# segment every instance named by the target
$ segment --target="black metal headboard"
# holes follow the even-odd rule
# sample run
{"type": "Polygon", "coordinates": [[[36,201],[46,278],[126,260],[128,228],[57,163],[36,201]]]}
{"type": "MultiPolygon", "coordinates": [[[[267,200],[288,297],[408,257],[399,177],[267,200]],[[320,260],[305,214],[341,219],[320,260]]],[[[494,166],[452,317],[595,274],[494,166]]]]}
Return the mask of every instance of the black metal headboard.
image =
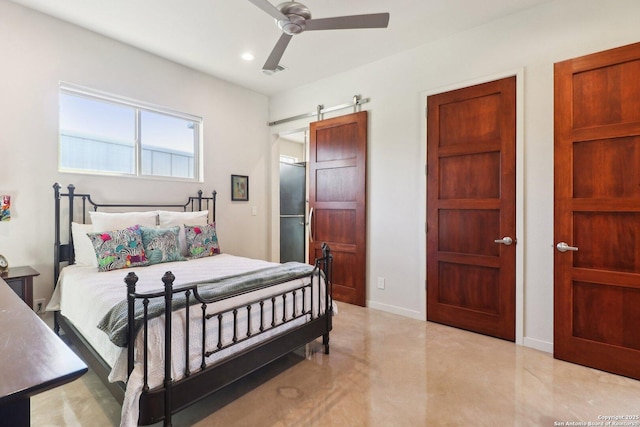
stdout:
{"type": "Polygon", "coordinates": [[[212,191],[211,196],[203,197],[203,191],[198,191],[197,196],[189,196],[186,203],[149,204],[113,203],[105,204],[93,202],[89,193],[76,193],[74,184],[67,185],[67,193],[61,193],[62,186],[56,183],[52,186],[54,190],[55,212],[54,270],[54,284],[56,284],[61,270],[60,264],[66,262],[73,264],[75,260],[75,255],[71,231],[76,207],[80,210],[81,223],[86,223],[87,213],[91,210],[96,211],[100,208],[130,209],[134,208],[153,209],[167,208],[178,209],[185,211],[208,210],[211,215],[211,221],[216,222],[216,201],[217,191],[212,191]],[[67,219],[64,223],[68,229],[67,243],[61,243],[61,224],[61,199],[64,197],[68,198],[68,208],[67,219]]]}

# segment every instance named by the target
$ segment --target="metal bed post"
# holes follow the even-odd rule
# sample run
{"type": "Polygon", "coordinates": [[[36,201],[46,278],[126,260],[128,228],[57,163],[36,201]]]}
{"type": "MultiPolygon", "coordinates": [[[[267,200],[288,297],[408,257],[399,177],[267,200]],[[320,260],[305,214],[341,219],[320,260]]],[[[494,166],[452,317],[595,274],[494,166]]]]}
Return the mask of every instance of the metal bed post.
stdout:
{"type": "MultiPolygon", "coordinates": [[[[68,241],[69,243],[73,242],[72,235],[72,229],[71,225],[74,217],[74,197],[75,187],[73,184],[69,184],[67,188],[68,188],[69,210],[68,219],[68,241]]],[[[68,255],[69,259],[69,264],[73,264],[75,261],[75,251],[73,247],[74,246],[70,246],[68,255]]]]}
{"type": "Polygon", "coordinates": [[[138,278],[134,272],[129,272],[126,276],[124,280],[127,286],[128,326],[128,335],[127,360],[128,376],[131,375],[134,368],[135,340],[135,330],[134,326],[135,322],[135,302],[136,298],[135,293],[136,285],[138,278]]]}
{"type": "Polygon", "coordinates": [[[215,189],[212,193],[212,200],[213,204],[212,211],[213,212],[212,217],[212,222],[214,222],[215,224],[216,218],[216,202],[217,192],[215,189]]]}
{"type": "Polygon", "coordinates": [[[171,426],[172,392],[172,387],[173,381],[171,377],[171,348],[172,310],[173,288],[173,283],[176,277],[169,271],[167,271],[162,278],[164,284],[165,310],[165,356],[164,365],[165,369],[164,376],[164,385],[165,389],[164,400],[164,426],[171,426]]]}
{"type": "Polygon", "coordinates": [[[59,276],[60,270],[60,244],[61,246],[60,237],[60,190],[61,186],[57,183],[53,184],[54,191],[55,221],[54,254],[54,286],[59,276]]]}
{"type": "MultiPolygon", "coordinates": [[[[325,274],[325,311],[327,326],[326,332],[323,336],[323,343],[325,350],[325,354],[330,354],[330,341],[329,332],[332,328],[332,317],[333,313],[332,306],[332,301],[331,297],[332,293],[331,289],[332,283],[332,255],[329,246],[325,243],[322,244],[323,264],[323,270],[325,274]]],[[[318,283],[320,283],[320,277],[318,277],[318,283]]]]}
{"type": "MultiPolygon", "coordinates": [[[[60,238],[60,190],[61,186],[55,182],[53,186],[54,190],[54,196],[55,222],[54,226],[55,230],[54,245],[54,287],[56,286],[60,271],[60,249],[61,245],[60,238]]],[[[56,335],[59,335],[60,327],[58,319],[58,310],[54,314],[54,331],[56,335]]]]}

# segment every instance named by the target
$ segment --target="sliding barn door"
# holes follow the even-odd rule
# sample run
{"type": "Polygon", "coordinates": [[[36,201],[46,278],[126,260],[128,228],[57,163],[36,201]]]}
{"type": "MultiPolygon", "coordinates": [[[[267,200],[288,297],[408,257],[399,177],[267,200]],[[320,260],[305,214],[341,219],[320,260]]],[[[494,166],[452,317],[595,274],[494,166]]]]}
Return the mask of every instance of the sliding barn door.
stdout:
{"type": "Polygon", "coordinates": [[[640,379],[640,43],[562,62],[555,65],[555,268],[555,292],[554,353],[557,358],[627,376],[640,379]]]}
{"type": "Polygon", "coordinates": [[[516,81],[513,77],[428,97],[427,167],[427,319],[433,321],[513,341],[515,337],[515,139],[516,132],[515,107],[516,81]]]}
{"type": "Polygon", "coordinates": [[[321,256],[321,247],[324,242],[331,247],[334,259],[333,268],[333,295],[336,300],[364,306],[366,298],[366,191],[367,125],[367,112],[365,111],[311,123],[310,128],[309,197],[310,215],[310,239],[309,262],[313,263],[316,258],[321,256]]]}

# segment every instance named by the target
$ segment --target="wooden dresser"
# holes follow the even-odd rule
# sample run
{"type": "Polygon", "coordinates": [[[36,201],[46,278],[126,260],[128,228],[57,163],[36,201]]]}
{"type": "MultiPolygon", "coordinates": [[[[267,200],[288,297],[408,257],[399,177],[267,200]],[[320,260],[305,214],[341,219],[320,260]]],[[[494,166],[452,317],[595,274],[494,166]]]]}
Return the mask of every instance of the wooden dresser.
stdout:
{"type": "Polygon", "coordinates": [[[30,397],[36,394],[75,380],[87,371],[87,367],[82,361],[19,297],[4,281],[0,278],[0,328],[2,332],[2,343],[0,349],[0,424],[20,427],[30,425],[30,397]]]}

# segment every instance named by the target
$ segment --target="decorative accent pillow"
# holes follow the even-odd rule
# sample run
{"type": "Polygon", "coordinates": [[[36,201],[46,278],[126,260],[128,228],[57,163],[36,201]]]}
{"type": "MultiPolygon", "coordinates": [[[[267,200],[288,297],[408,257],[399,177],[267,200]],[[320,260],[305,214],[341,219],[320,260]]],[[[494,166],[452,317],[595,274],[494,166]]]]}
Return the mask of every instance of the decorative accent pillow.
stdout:
{"type": "Polygon", "coordinates": [[[202,225],[184,225],[184,227],[189,255],[194,258],[198,258],[215,255],[220,253],[220,248],[218,242],[215,223],[214,224],[202,225]]]}
{"type": "Polygon", "coordinates": [[[98,262],[98,271],[106,271],[139,266],[145,266],[149,264],[142,242],[141,234],[139,225],[124,229],[104,232],[99,232],[87,233],[93,245],[98,262]]]}
{"type": "Polygon", "coordinates": [[[199,225],[207,225],[209,212],[206,210],[202,211],[184,212],[159,210],[158,212],[160,228],[166,228],[176,226],[176,225],[180,227],[179,238],[180,249],[183,256],[190,256],[188,250],[184,227],[184,224],[199,225]]]}
{"type": "Polygon", "coordinates": [[[160,229],[141,226],[140,228],[143,246],[145,250],[145,254],[150,264],[156,264],[175,261],[184,261],[187,259],[181,256],[178,238],[180,227],[176,226],[170,228],[160,229]]]}
{"type": "Polygon", "coordinates": [[[93,224],[85,224],[72,222],[72,235],[75,257],[75,264],[97,267],[98,265],[94,248],[92,242],[87,234],[93,231],[93,224]]]}

